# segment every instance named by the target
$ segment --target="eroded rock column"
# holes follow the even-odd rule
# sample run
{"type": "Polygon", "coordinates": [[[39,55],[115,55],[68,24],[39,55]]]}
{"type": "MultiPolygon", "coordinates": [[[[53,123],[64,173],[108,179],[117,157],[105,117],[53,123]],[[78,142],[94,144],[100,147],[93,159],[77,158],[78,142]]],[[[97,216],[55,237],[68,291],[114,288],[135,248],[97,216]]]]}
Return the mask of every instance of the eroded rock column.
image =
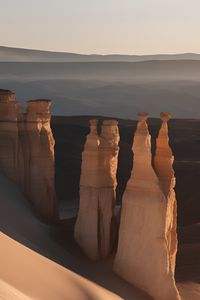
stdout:
{"type": "Polygon", "coordinates": [[[100,137],[99,154],[99,245],[101,257],[106,257],[111,250],[112,246],[112,229],[113,213],[115,204],[116,194],[116,186],[117,184],[116,175],[118,163],[118,158],[119,146],[118,148],[119,139],[118,122],[114,120],[105,120],[103,123],[100,137]]]}
{"type": "Polygon", "coordinates": [[[156,143],[156,153],[154,159],[154,165],[155,171],[160,181],[161,186],[167,200],[167,221],[166,219],[167,225],[167,229],[168,245],[170,256],[170,260],[171,268],[174,274],[176,262],[177,244],[178,244],[177,237],[177,206],[176,197],[174,189],[175,185],[175,179],[173,167],[174,157],[171,149],[169,145],[168,126],[167,122],[171,118],[171,114],[166,112],[162,112],[161,115],[162,123],[156,143]]]}
{"type": "Polygon", "coordinates": [[[82,156],[81,174],[80,181],[80,199],[79,210],[74,233],[75,239],[80,246],[84,251],[90,258],[95,260],[99,258],[98,237],[98,184],[99,175],[98,172],[98,157],[99,137],[97,134],[97,120],[90,120],[90,132],[87,137],[82,156]]]}
{"type": "Polygon", "coordinates": [[[80,185],[80,204],[78,216],[75,228],[75,238],[76,240],[90,258],[95,260],[106,257],[110,252],[112,245],[112,240],[111,231],[114,205],[115,201],[116,175],[118,156],[118,148],[119,136],[117,122],[113,120],[103,122],[100,139],[97,133],[96,127],[97,121],[93,119],[90,123],[90,133],[87,138],[82,157],[82,161],[80,185]]]}
{"type": "Polygon", "coordinates": [[[30,100],[28,104],[26,112],[23,116],[23,124],[21,130],[22,139],[21,140],[23,144],[22,149],[25,160],[24,167],[24,187],[25,193],[31,201],[39,213],[44,217],[51,220],[56,218],[57,214],[57,204],[55,190],[54,148],[54,140],[50,126],[50,114],[49,109],[51,104],[51,100],[30,100]]]}
{"type": "Polygon", "coordinates": [[[122,202],[122,207],[119,234],[119,239],[117,252],[114,264],[114,269],[116,273],[135,286],[145,291],[156,300],[176,300],[180,299],[175,283],[173,273],[170,262],[170,255],[168,245],[167,215],[168,211],[166,198],[160,186],[158,178],[155,173],[151,164],[152,159],[151,150],[151,139],[146,122],[147,114],[143,113],[139,115],[139,120],[133,143],[133,150],[134,156],[133,169],[124,194],[122,202]]]}
{"type": "Polygon", "coordinates": [[[12,180],[18,183],[18,150],[19,146],[18,139],[18,128],[17,124],[18,116],[20,108],[19,103],[15,99],[15,93],[8,90],[4,90],[0,89],[0,171],[12,180]]]}

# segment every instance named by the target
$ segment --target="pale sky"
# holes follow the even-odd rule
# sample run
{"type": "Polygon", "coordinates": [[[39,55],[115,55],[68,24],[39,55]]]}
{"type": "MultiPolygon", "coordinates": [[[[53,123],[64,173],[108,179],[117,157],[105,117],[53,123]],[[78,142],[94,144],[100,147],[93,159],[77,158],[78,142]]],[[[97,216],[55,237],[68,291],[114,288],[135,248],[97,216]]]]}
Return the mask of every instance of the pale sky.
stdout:
{"type": "Polygon", "coordinates": [[[0,0],[0,45],[27,48],[83,53],[95,53],[106,54],[110,53],[129,54],[144,54],[167,53],[194,52],[200,53],[200,0],[0,0]]]}

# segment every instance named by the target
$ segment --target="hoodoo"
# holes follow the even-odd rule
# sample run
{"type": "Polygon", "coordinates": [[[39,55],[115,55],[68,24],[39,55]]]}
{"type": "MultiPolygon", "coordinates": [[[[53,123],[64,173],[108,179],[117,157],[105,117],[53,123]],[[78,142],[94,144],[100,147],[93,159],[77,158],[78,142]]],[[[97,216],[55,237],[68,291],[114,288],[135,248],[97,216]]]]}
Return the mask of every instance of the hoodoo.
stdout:
{"type": "Polygon", "coordinates": [[[80,204],[79,211],[75,228],[75,239],[90,258],[96,260],[104,257],[108,255],[111,249],[112,240],[111,235],[111,227],[115,198],[116,176],[119,136],[118,131],[117,122],[113,120],[103,122],[100,139],[97,133],[96,127],[97,125],[97,120],[90,120],[90,132],[87,138],[82,156],[82,161],[80,185],[80,204]]]}
{"type": "Polygon", "coordinates": [[[24,189],[25,193],[32,202],[35,207],[45,218],[52,219],[56,218],[57,209],[55,189],[54,179],[55,175],[54,166],[54,140],[50,126],[50,118],[51,118],[49,110],[51,104],[51,100],[34,100],[28,101],[27,109],[23,116],[23,132],[20,132],[21,136],[25,135],[21,140],[22,148],[22,152],[25,159],[24,168],[24,189]]]}
{"type": "Polygon", "coordinates": [[[18,150],[19,146],[18,133],[18,127],[17,123],[19,111],[20,107],[18,102],[15,99],[15,93],[8,90],[4,90],[0,89],[0,171],[15,182],[18,182],[18,150]]]}
{"type": "Polygon", "coordinates": [[[167,122],[171,118],[171,114],[166,112],[162,112],[161,115],[162,123],[156,143],[156,153],[154,159],[154,165],[155,171],[160,181],[161,186],[164,193],[167,199],[167,208],[168,212],[167,215],[168,217],[166,221],[167,223],[167,228],[168,245],[170,257],[170,267],[174,274],[175,269],[177,248],[177,208],[176,197],[174,189],[175,185],[175,179],[173,167],[174,157],[171,149],[169,145],[168,126],[167,122]]]}
{"type": "Polygon", "coordinates": [[[103,123],[100,137],[99,154],[99,218],[99,245],[101,257],[106,257],[109,253],[111,249],[112,245],[112,226],[113,214],[116,196],[116,187],[117,183],[116,176],[118,162],[118,158],[119,146],[118,148],[119,139],[118,122],[114,120],[105,120],[103,123]]]}
{"type": "Polygon", "coordinates": [[[167,200],[160,186],[159,180],[155,173],[151,163],[152,159],[151,148],[151,139],[146,121],[147,117],[146,112],[139,115],[139,120],[136,131],[133,144],[133,150],[134,156],[133,169],[124,194],[122,202],[122,206],[117,254],[115,258],[114,267],[115,272],[132,284],[145,291],[156,300],[176,300],[181,299],[175,284],[174,275],[171,267],[168,243],[168,207],[167,200]]]}
{"type": "Polygon", "coordinates": [[[98,154],[99,138],[97,134],[97,120],[90,120],[90,132],[87,137],[82,156],[81,174],[80,181],[80,199],[79,210],[74,233],[75,239],[80,246],[90,258],[95,260],[99,258],[98,239],[98,154]]]}
{"type": "Polygon", "coordinates": [[[51,118],[49,110],[51,104],[51,100],[38,100],[28,101],[27,111],[23,113],[18,102],[15,99],[15,93],[8,90],[0,90],[0,171],[4,173],[7,177],[16,182],[27,197],[31,201],[38,212],[42,216],[51,220],[57,216],[56,200],[54,178],[54,140],[50,126],[50,118],[51,118]]]}

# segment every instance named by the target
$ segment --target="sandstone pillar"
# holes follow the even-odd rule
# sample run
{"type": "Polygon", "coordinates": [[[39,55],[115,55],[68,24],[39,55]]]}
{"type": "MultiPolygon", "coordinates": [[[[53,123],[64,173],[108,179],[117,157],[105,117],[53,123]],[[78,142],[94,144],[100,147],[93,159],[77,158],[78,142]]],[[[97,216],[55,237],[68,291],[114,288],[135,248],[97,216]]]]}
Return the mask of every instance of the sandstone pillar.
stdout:
{"type": "Polygon", "coordinates": [[[18,131],[17,120],[20,107],[18,102],[15,99],[15,93],[8,90],[0,90],[0,171],[13,181],[18,182],[18,131]]]}
{"type": "Polygon", "coordinates": [[[101,257],[106,257],[111,250],[112,244],[112,225],[113,217],[116,195],[116,188],[117,182],[116,177],[118,162],[118,158],[119,146],[118,148],[119,139],[118,122],[114,120],[105,120],[103,123],[100,137],[99,154],[99,245],[101,257]]]}
{"type": "Polygon", "coordinates": [[[160,187],[159,181],[152,167],[151,162],[152,158],[151,151],[151,140],[146,121],[148,115],[144,113],[139,115],[139,120],[133,143],[133,150],[134,156],[133,169],[124,194],[122,202],[122,207],[119,234],[118,248],[114,264],[114,269],[116,273],[135,286],[145,291],[156,300],[176,300],[180,299],[175,283],[173,273],[170,266],[170,262],[168,244],[168,236],[166,221],[168,217],[167,202],[164,194],[160,187]]]}
{"type": "Polygon", "coordinates": [[[81,247],[90,258],[94,260],[107,256],[111,249],[112,240],[111,233],[111,226],[115,199],[116,177],[118,150],[118,145],[119,137],[117,123],[116,121],[104,121],[100,138],[97,134],[96,125],[97,123],[95,119],[90,122],[90,133],[87,138],[82,157],[82,161],[80,185],[80,204],[79,211],[75,228],[75,238],[81,247]]]}
{"type": "Polygon", "coordinates": [[[87,137],[82,156],[81,174],[80,181],[80,199],[79,210],[74,233],[75,239],[80,246],[90,258],[95,260],[99,258],[98,239],[98,156],[99,138],[97,134],[97,120],[90,120],[90,132],[87,137]]]}
{"type": "Polygon", "coordinates": [[[57,214],[57,208],[54,178],[55,180],[54,159],[54,140],[50,126],[50,114],[49,109],[51,104],[51,100],[30,100],[28,104],[26,112],[23,117],[23,131],[22,135],[24,135],[23,142],[23,148],[25,160],[24,169],[25,176],[24,189],[26,194],[33,204],[38,212],[44,217],[51,220],[56,218],[57,214]]]}
{"type": "Polygon", "coordinates": [[[162,125],[160,129],[158,137],[156,143],[156,153],[154,159],[154,165],[155,171],[160,181],[161,186],[167,200],[167,208],[168,210],[167,217],[168,215],[167,222],[168,248],[169,248],[171,268],[174,274],[175,269],[177,248],[178,241],[177,240],[177,208],[176,197],[174,189],[175,185],[175,178],[174,174],[173,165],[174,157],[171,149],[169,145],[168,126],[167,122],[171,117],[170,113],[161,113],[162,125]]]}

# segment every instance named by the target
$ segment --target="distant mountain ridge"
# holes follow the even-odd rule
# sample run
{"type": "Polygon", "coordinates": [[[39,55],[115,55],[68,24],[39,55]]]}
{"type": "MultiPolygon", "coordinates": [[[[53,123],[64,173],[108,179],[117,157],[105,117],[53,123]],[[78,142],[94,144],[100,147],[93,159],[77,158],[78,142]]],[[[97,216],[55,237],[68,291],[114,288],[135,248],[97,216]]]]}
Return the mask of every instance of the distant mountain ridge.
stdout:
{"type": "Polygon", "coordinates": [[[55,52],[51,51],[35,50],[19,48],[8,47],[4,46],[0,46],[0,62],[60,62],[136,62],[156,60],[200,60],[200,54],[192,53],[170,54],[141,55],[129,55],[111,54],[107,55],[93,54],[88,55],[84,54],[71,53],[65,52],[55,52]]]}

